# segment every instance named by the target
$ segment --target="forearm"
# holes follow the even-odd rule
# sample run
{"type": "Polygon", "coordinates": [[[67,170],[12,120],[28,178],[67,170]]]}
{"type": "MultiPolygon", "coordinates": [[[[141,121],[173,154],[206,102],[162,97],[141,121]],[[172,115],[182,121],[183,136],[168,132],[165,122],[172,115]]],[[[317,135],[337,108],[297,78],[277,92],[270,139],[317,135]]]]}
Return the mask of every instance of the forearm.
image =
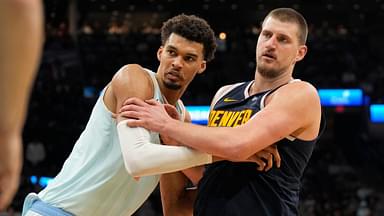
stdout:
{"type": "Polygon", "coordinates": [[[204,152],[217,156],[215,160],[220,160],[220,158],[224,158],[230,160],[238,159],[236,152],[238,152],[240,146],[245,146],[245,142],[243,140],[241,136],[235,136],[236,133],[235,128],[229,128],[223,127],[217,128],[213,128],[192,124],[188,124],[173,120],[171,120],[165,124],[160,133],[170,136],[182,144],[198,150],[204,152]]]}
{"type": "MultiPolygon", "coordinates": [[[[198,167],[194,167],[184,170],[182,170],[182,173],[190,180],[193,185],[193,186],[197,186],[197,185],[201,178],[202,178],[205,167],[203,166],[196,166],[198,167]]],[[[212,157],[213,160],[216,157],[212,157]]]]}
{"type": "Polygon", "coordinates": [[[162,175],[160,181],[160,188],[161,196],[163,211],[164,216],[191,216],[193,213],[193,204],[197,194],[196,190],[185,190],[188,181],[187,177],[181,172],[174,172],[176,173],[164,174],[162,175]]]}
{"type": "Polygon", "coordinates": [[[246,160],[253,155],[279,140],[276,136],[271,136],[272,129],[266,127],[255,130],[252,128],[252,124],[245,124],[235,127],[208,127],[192,124],[187,124],[170,119],[162,125],[165,125],[159,129],[159,132],[171,137],[184,145],[200,151],[208,153],[215,156],[214,161],[225,160],[238,161],[242,161],[246,160]]]}
{"type": "Polygon", "coordinates": [[[151,143],[150,142],[149,132],[143,128],[129,128],[126,123],[126,121],[123,121],[118,124],[119,139],[123,155],[125,165],[129,173],[134,176],[142,176],[159,174],[173,172],[185,169],[192,167],[210,163],[212,162],[212,156],[208,154],[200,152],[184,146],[169,146],[151,143]]]}
{"type": "Polygon", "coordinates": [[[43,31],[42,8],[39,0],[5,0],[1,3],[0,12],[0,25],[3,30],[0,34],[0,97],[1,97],[0,104],[1,109],[0,116],[0,131],[9,134],[15,135],[13,131],[21,132],[23,125],[31,87],[35,76],[40,57],[43,37],[43,31]]]}

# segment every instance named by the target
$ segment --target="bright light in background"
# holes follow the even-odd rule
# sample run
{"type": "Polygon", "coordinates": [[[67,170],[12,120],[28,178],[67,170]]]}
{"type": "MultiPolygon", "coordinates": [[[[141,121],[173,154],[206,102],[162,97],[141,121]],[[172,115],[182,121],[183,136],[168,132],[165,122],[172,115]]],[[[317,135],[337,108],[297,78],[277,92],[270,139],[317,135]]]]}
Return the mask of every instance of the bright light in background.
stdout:
{"type": "Polygon", "coordinates": [[[219,39],[222,40],[226,40],[227,36],[225,32],[221,32],[219,35],[219,39]]]}
{"type": "Polygon", "coordinates": [[[384,123],[384,104],[372,104],[370,107],[370,116],[371,122],[376,123],[384,123]]]}
{"type": "Polygon", "coordinates": [[[192,121],[192,123],[197,124],[203,125],[207,125],[209,116],[210,106],[186,106],[187,111],[190,113],[192,121]]]}
{"type": "Polygon", "coordinates": [[[35,176],[30,176],[30,182],[33,184],[37,184],[41,187],[43,188],[47,186],[48,184],[52,179],[51,177],[47,177],[43,176],[39,177],[35,176]]]}
{"type": "Polygon", "coordinates": [[[319,89],[318,92],[320,97],[321,103],[324,106],[362,106],[364,103],[363,97],[363,93],[362,89],[319,89]]]}
{"type": "Polygon", "coordinates": [[[32,176],[30,177],[30,181],[32,184],[36,184],[37,182],[37,177],[36,176],[32,176]]]}

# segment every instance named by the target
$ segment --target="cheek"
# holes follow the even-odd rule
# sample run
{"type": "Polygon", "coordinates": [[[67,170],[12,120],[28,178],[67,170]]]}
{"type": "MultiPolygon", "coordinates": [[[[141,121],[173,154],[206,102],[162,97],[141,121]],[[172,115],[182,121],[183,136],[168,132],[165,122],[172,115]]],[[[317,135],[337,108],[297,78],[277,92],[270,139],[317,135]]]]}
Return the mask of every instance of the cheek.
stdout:
{"type": "Polygon", "coordinates": [[[197,72],[197,70],[195,66],[192,70],[192,68],[185,71],[185,73],[183,73],[183,79],[186,80],[192,80],[196,74],[197,72]]]}
{"type": "Polygon", "coordinates": [[[160,68],[166,68],[170,65],[170,61],[166,58],[163,57],[160,62],[159,67],[160,68]]]}

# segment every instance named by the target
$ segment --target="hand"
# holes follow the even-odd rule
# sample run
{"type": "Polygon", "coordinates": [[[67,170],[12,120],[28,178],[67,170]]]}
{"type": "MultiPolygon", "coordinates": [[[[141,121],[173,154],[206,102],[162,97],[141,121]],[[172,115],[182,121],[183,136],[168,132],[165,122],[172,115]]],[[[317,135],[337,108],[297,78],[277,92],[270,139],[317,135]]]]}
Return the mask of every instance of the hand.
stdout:
{"type": "MultiPolygon", "coordinates": [[[[174,106],[168,104],[164,104],[164,107],[170,117],[174,118],[172,119],[180,120],[180,114],[179,114],[174,106]]],[[[162,144],[177,146],[181,145],[175,140],[170,137],[163,134],[160,134],[160,139],[162,144]]]]}
{"type": "Polygon", "coordinates": [[[21,171],[22,161],[22,142],[21,137],[13,136],[15,137],[0,136],[0,148],[1,146],[0,154],[0,212],[6,209],[6,208],[11,202],[18,188],[19,184],[19,180],[21,171]]]}
{"type": "Polygon", "coordinates": [[[161,144],[168,145],[176,146],[180,146],[181,144],[175,140],[168,136],[161,134],[159,135],[161,144]]]}
{"type": "Polygon", "coordinates": [[[169,104],[163,104],[164,107],[168,115],[172,118],[176,120],[181,120],[181,116],[180,115],[177,111],[177,109],[173,106],[169,104]]]}
{"type": "Polygon", "coordinates": [[[251,157],[247,159],[247,161],[257,163],[258,165],[258,170],[261,171],[266,171],[270,170],[273,166],[273,160],[275,163],[277,168],[279,168],[281,164],[281,158],[280,156],[276,145],[271,145],[264,149],[251,156],[251,157]]]}
{"type": "Polygon", "coordinates": [[[144,101],[140,99],[136,98],[130,98],[125,101],[123,105],[119,111],[119,115],[123,117],[128,118],[128,126],[133,127],[143,127],[149,130],[154,131],[161,133],[161,131],[168,122],[173,120],[168,114],[169,111],[174,116],[174,112],[170,105],[165,105],[160,103],[153,99],[144,101]]]}

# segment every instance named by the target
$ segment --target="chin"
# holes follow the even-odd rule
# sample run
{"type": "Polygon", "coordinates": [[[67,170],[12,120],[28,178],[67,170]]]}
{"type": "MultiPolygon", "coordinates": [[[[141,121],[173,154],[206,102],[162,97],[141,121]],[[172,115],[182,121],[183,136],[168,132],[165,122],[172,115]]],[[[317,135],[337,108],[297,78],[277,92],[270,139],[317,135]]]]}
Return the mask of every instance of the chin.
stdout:
{"type": "Polygon", "coordinates": [[[176,83],[172,82],[164,82],[164,86],[168,89],[174,90],[178,90],[181,89],[182,86],[176,83]]]}
{"type": "Polygon", "coordinates": [[[263,67],[259,67],[261,68],[258,68],[258,71],[263,77],[268,78],[275,78],[279,76],[281,74],[278,71],[272,68],[263,67]]]}

